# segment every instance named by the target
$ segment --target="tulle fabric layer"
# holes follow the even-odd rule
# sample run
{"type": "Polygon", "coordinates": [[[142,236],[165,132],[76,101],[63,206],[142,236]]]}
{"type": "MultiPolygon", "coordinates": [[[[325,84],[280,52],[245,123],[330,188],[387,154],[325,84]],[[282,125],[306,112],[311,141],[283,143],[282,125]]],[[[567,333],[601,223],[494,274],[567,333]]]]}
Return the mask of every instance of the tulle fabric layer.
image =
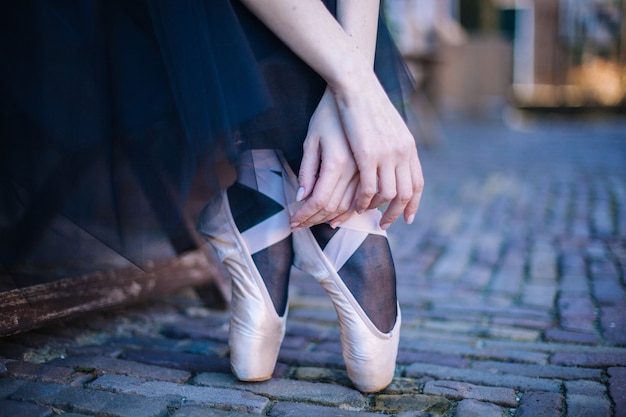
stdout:
{"type": "MultiPolygon", "coordinates": [[[[208,199],[217,189],[221,160],[235,161],[240,150],[265,147],[282,149],[291,161],[299,161],[308,121],[326,84],[235,0],[188,0],[181,2],[166,0],[22,0],[0,3],[0,193],[0,263],[10,280],[0,279],[1,290],[109,268],[142,264],[182,250],[190,224],[196,220],[184,218],[191,186],[208,199]]],[[[395,102],[402,105],[412,85],[386,30],[381,25],[375,70],[395,102]]],[[[325,3],[333,12],[334,1],[325,3]]]]}

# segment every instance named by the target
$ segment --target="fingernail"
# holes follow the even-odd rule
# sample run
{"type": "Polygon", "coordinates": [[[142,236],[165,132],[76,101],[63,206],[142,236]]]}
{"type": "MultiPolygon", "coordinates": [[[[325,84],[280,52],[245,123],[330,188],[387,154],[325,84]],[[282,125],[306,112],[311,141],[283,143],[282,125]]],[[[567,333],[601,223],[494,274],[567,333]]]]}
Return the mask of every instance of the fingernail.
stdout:
{"type": "Polygon", "coordinates": [[[298,229],[299,223],[291,223],[290,225],[290,229],[295,230],[297,227],[298,229]]]}
{"type": "Polygon", "coordinates": [[[390,227],[391,223],[385,223],[380,226],[382,230],[386,230],[390,227]]]}
{"type": "Polygon", "coordinates": [[[411,214],[407,220],[407,224],[411,224],[413,223],[415,218],[415,214],[411,214]]]}
{"type": "Polygon", "coordinates": [[[360,209],[356,211],[358,215],[359,213],[359,215],[363,214],[364,210],[365,209],[360,209]]]}
{"type": "Polygon", "coordinates": [[[331,228],[335,229],[339,227],[342,223],[341,221],[335,221],[330,223],[331,228]]]}
{"type": "Polygon", "coordinates": [[[296,197],[296,201],[298,202],[302,201],[302,198],[305,192],[305,191],[304,187],[299,187],[299,189],[297,191],[296,197]]]}

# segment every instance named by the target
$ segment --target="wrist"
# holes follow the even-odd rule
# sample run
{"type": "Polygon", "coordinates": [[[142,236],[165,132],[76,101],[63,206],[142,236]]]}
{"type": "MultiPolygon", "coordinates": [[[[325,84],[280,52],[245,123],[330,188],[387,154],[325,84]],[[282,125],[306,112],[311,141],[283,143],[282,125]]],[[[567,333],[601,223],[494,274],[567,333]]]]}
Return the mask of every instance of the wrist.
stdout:
{"type": "Polygon", "coordinates": [[[356,56],[344,59],[340,68],[327,79],[328,86],[335,98],[339,97],[348,96],[366,91],[371,84],[372,78],[376,78],[374,71],[364,58],[355,53],[356,56]]]}

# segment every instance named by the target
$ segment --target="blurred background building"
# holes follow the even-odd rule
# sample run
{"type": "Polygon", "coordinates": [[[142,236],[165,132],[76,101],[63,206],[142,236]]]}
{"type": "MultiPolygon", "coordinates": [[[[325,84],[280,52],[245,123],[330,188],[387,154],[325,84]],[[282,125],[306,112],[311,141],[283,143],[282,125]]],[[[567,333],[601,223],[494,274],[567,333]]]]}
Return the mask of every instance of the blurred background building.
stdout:
{"type": "Polygon", "coordinates": [[[504,108],[512,106],[519,108],[573,110],[599,109],[623,112],[626,107],[626,30],[624,23],[626,0],[386,0],[385,7],[390,26],[421,88],[422,97],[417,99],[419,106],[429,105],[430,109],[418,112],[418,119],[424,119],[430,110],[444,116],[499,116],[504,108]]]}

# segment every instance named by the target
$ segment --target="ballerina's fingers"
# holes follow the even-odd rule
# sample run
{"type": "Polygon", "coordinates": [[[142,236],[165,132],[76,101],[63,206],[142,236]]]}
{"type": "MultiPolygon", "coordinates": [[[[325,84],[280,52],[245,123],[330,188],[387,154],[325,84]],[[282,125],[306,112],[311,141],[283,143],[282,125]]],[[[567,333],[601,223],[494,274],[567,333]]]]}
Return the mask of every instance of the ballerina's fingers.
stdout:
{"type": "Polygon", "coordinates": [[[337,169],[338,166],[343,166],[343,164],[336,164],[331,161],[327,162],[322,160],[319,176],[312,193],[306,201],[294,215],[291,220],[292,229],[299,229],[304,227],[308,227],[333,220],[349,211],[351,202],[356,189],[356,176],[345,175],[352,170],[337,169]]]}
{"type": "Polygon", "coordinates": [[[418,154],[414,153],[410,167],[410,173],[412,181],[412,195],[404,211],[404,216],[405,220],[408,224],[412,224],[418,209],[424,186],[424,181],[421,166],[419,159],[418,154]]]}
{"type": "Polygon", "coordinates": [[[408,204],[411,200],[413,194],[412,179],[409,164],[401,164],[396,168],[395,175],[395,184],[394,184],[396,192],[382,216],[380,223],[381,228],[386,230],[403,212],[408,204]]]}

